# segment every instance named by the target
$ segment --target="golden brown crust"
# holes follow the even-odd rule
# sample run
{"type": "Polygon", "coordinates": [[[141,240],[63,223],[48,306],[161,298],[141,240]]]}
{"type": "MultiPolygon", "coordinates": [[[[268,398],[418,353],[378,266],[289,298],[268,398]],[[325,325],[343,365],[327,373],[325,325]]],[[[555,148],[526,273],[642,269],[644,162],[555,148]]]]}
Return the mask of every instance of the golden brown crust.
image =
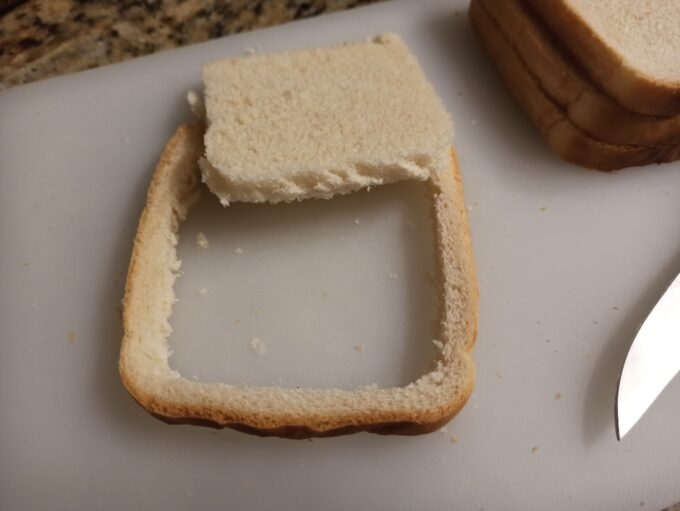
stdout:
{"type": "Polygon", "coordinates": [[[537,80],[522,62],[505,37],[485,10],[480,0],[473,0],[470,5],[469,16],[473,28],[509,90],[554,151],[564,160],[589,168],[606,171],[616,170],[627,167],[674,161],[680,158],[680,145],[649,147],[630,145],[612,145],[592,138],[578,128],[567,119],[564,111],[552,101],[542,90],[537,80]]]}
{"type": "Polygon", "coordinates": [[[617,53],[612,49],[572,10],[563,1],[547,0],[525,0],[530,4],[584,66],[597,84],[626,109],[646,114],[667,116],[680,114],[680,88],[655,81],[626,67],[617,53]]]}
{"type": "Polygon", "coordinates": [[[220,429],[229,428],[238,431],[263,437],[278,437],[292,439],[304,439],[317,437],[330,437],[363,432],[367,432],[384,435],[397,435],[410,436],[424,434],[436,431],[449,422],[464,406],[472,391],[472,384],[469,389],[455,407],[449,413],[429,422],[398,421],[390,422],[379,422],[340,426],[329,429],[323,429],[305,424],[296,425],[292,424],[269,428],[256,427],[246,422],[221,422],[199,417],[184,416],[180,417],[163,415],[147,410],[152,415],[158,419],[171,425],[194,425],[220,429]]]}
{"type": "MultiPolygon", "coordinates": [[[[275,413],[268,410],[247,411],[204,402],[189,401],[174,397],[174,392],[149,388],[148,382],[140,380],[133,367],[137,356],[141,358],[138,327],[140,309],[151,308],[142,294],[148,285],[148,276],[168,261],[149,261],[152,238],[160,233],[173,236],[183,215],[182,207],[192,197],[197,181],[197,166],[195,162],[178,165],[176,161],[179,146],[189,139],[195,140],[197,127],[181,127],[168,144],[152,178],[148,193],[146,206],[141,216],[131,259],[124,303],[124,336],[119,367],[122,381],[134,399],[152,415],[170,424],[191,424],[222,428],[226,427],[262,436],[279,436],[289,438],[306,438],[316,436],[331,436],[366,431],[382,434],[412,435],[433,431],[451,419],[463,406],[471,394],[474,383],[474,368],[470,357],[477,330],[477,290],[461,180],[455,156],[452,150],[452,171],[433,181],[433,200],[442,207],[436,211],[446,211],[453,206],[458,214],[456,220],[437,216],[436,221],[446,226],[459,237],[456,255],[460,268],[466,269],[460,287],[466,307],[464,338],[459,340],[460,347],[457,353],[465,377],[452,392],[449,401],[437,404],[428,409],[413,410],[395,407],[387,409],[363,409],[355,413],[313,414],[275,413]]],[[[171,386],[179,380],[166,380],[165,385],[171,386]]],[[[185,382],[190,385],[211,385],[185,382]]],[[[164,342],[159,335],[158,342],[164,342]]],[[[194,154],[195,150],[184,153],[194,154]]],[[[156,325],[144,325],[152,328],[156,325]]]]}
{"type": "Polygon", "coordinates": [[[520,59],[538,81],[541,88],[551,100],[561,107],[570,121],[593,138],[612,144],[651,146],[673,145],[680,142],[680,115],[664,117],[641,114],[627,110],[604,94],[588,79],[586,74],[563,47],[561,41],[554,37],[549,30],[527,5],[519,0],[481,0],[485,11],[495,23],[520,59]]]}

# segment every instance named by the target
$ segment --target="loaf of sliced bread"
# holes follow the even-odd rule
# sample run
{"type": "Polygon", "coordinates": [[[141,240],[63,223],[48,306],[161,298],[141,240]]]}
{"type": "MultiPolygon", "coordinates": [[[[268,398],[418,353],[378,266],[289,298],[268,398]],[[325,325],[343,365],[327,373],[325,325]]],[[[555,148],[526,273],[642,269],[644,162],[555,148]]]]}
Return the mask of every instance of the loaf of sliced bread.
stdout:
{"type": "Polygon", "coordinates": [[[440,315],[434,336],[441,348],[431,370],[407,386],[390,388],[362,387],[355,390],[265,387],[199,382],[184,377],[169,366],[168,336],[171,331],[169,320],[174,300],[173,285],[180,266],[176,252],[178,227],[196,198],[199,177],[198,158],[203,152],[203,127],[199,124],[181,126],[169,142],[161,157],[150,184],[145,207],[137,229],[126,285],[123,316],[124,333],[119,366],[122,381],[135,400],[153,415],[169,423],[184,423],[231,428],[255,434],[299,438],[335,435],[365,430],[385,434],[416,434],[436,430],[461,409],[472,391],[474,374],[471,352],[476,336],[478,296],[461,181],[454,153],[451,149],[446,166],[430,173],[426,182],[431,193],[437,276],[435,283],[440,315]]]}
{"type": "Polygon", "coordinates": [[[633,166],[672,161],[680,159],[680,146],[674,145],[653,147],[632,145],[621,145],[605,143],[592,137],[574,124],[567,116],[565,110],[550,98],[541,87],[538,80],[530,71],[498,26],[491,17],[480,0],[473,0],[470,6],[469,15],[472,26],[481,43],[493,62],[506,86],[551,147],[562,159],[585,167],[607,171],[633,166]]]}
{"type": "Polygon", "coordinates": [[[233,201],[260,202],[292,201],[307,198],[327,198],[363,188],[405,179],[426,180],[434,170],[445,167],[452,138],[452,122],[411,52],[396,34],[385,34],[366,42],[274,54],[256,55],[223,60],[206,65],[203,72],[207,124],[205,157],[201,161],[203,180],[225,205],[233,201]]]}
{"type": "Polygon", "coordinates": [[[598,86],[628,110],[655,115],[680,115],[680,4],[677,0],[524,0],[529,2],[551,29],[570,50],[598,86]]]}
{"type": "Polygon", "coordinates": [[[549,98],[559,105],[573,124],[595,139],[612,144],[625,145],[661,146],[680,143],[680,115],[670,116],[653,116],[626,110],[596,87],[559,41],[522,0],[481,0],[485,10],[502,32],[529,71],[549,98]]]}

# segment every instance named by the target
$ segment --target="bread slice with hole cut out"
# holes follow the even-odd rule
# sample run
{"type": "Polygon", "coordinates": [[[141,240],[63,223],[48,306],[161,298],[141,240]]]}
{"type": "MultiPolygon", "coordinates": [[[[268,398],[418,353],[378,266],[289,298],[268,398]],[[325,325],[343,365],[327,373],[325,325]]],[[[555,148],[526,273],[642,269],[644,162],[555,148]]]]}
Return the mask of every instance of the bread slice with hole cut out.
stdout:
{"type": "Polygon", "coordinates": [[[365,430],[385,434],[418,434],[436,430],[452,418],[464,405],[471,393],[474,381],[472,353],[477,327],[478,294],[460,176],[453,150],[447,167],[431,174],[427,181],[431,193],[434,236],[436,245],[436,282],[439,316],[435,338],[441,342],[441,348],[431,370],[407,386],[387,388],[368,386],[351,390],[331,389],[264,387],[198,382],[181,375],[169,366],[168,336],[172,333],[169,320],[175,298],[173,287],[180,265],[176,252],[178,227],[196,199],[199,174],[197,161],[203,150],[201,125],[182,125],[168,144],[158,164],[149,187],[146,204],[138,226],[126,284],[123,313],[124,334],[119,365],[122,381],[137,402],[153,415],[169,423],[183,423],[232,428],[250,433],[295,438],[337,435],[365,430]]]}

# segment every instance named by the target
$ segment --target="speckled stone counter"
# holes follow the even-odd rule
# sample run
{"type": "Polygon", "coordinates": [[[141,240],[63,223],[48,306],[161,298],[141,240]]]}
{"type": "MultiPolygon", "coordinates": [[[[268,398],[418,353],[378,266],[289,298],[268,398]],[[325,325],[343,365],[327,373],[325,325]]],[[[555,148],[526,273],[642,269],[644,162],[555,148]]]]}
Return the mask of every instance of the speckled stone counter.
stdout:
{"type": "Polygon", "coordinates": [[[377,0],[155,0],[0,0],[0,90],[12,86],[121,61],[138,56],[236,33],[372,3],[377,0]]]}

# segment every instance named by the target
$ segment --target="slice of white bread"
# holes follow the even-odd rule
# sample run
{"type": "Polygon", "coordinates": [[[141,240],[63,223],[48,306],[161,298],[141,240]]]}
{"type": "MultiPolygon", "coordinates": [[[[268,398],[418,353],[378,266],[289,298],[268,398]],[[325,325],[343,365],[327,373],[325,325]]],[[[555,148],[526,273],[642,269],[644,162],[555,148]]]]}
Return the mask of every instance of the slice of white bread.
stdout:
{"type": "Polygon", "coordinates": [[[307,198],[327,198],[363,188],[404,179],[426,180],[431,172],[445,165],[452,136],[452,124],[439,98],[406,46],[396,34],[385,34],[366,42],[283,53],[257,55],[223,60],[205,65],[203,74],[208,128],[205,137],[206,154],[201,163],[204,181],[225,205],[233,201],[260,202],[292,201],[307,198]]]}
{"type": "Polygon", "coordinates": [[[481,0],[484,8],[510,42],[524,64],[538,81],[543,91],[564,110],[569,120],[593,138],[613,144],[655,146],[680,144],[680,115],[664,117],[636,113],[625,109],[598,89],[545,26],[521,0],[481,0]]]}
{"type": "Polygon", "coordinates": [[[655,115],[674,115],[680,113],[680,3],[676,0],[527,0],[584,67],[596,83],[628,110],[655,115]]]}
{"type": "Polygon", "coordinates": [[[454,153],[451,149],[446,166],[428,175],[428,184],[432,194],[432,217],[436,251],[436,291],[439,302],[439,317],[435,338],[441,341],[441,349],[430,371],[407,386],[390,388],[362,387],[354,390],[262,387],[197,382],[184,377],[169,367],[167,338],[171,331],[169,320],[174,299],[173,285],[180,266],[176,252],[178,226],[195,200],[199,173],[197,160],[203,149],[201,124],[181,126],[165,148],[149,186],[146,204],[137,229],[126,285],[123,314],[124,335],[118,368],[124,385],[136,400],[151,414],[169,423],[190,423],[220,428],[228,427],[255,434],[299,438],[335,435],[365,430],[385,434],[415,434],[433,431],[445,423],[462,408],[474,386],[474,367],[471,354],[476,335],[478,296],[461,181],[454,153]]]}
{"type": "Polygon", "coordinates": [[[566,161],[589,168],[606,171],[616,170],[627,167],[680,160],[680,145],[653,147],[609,144],[595,139],[577,127],[568,119],[564,110],[549,98],[541,88],[538,81],[524,64],[493,20],[486,11],[480,0],[472,0],[469,11],[471,24],[481,43],[493,62],[506,86],[554,151],[566,161]]]}

